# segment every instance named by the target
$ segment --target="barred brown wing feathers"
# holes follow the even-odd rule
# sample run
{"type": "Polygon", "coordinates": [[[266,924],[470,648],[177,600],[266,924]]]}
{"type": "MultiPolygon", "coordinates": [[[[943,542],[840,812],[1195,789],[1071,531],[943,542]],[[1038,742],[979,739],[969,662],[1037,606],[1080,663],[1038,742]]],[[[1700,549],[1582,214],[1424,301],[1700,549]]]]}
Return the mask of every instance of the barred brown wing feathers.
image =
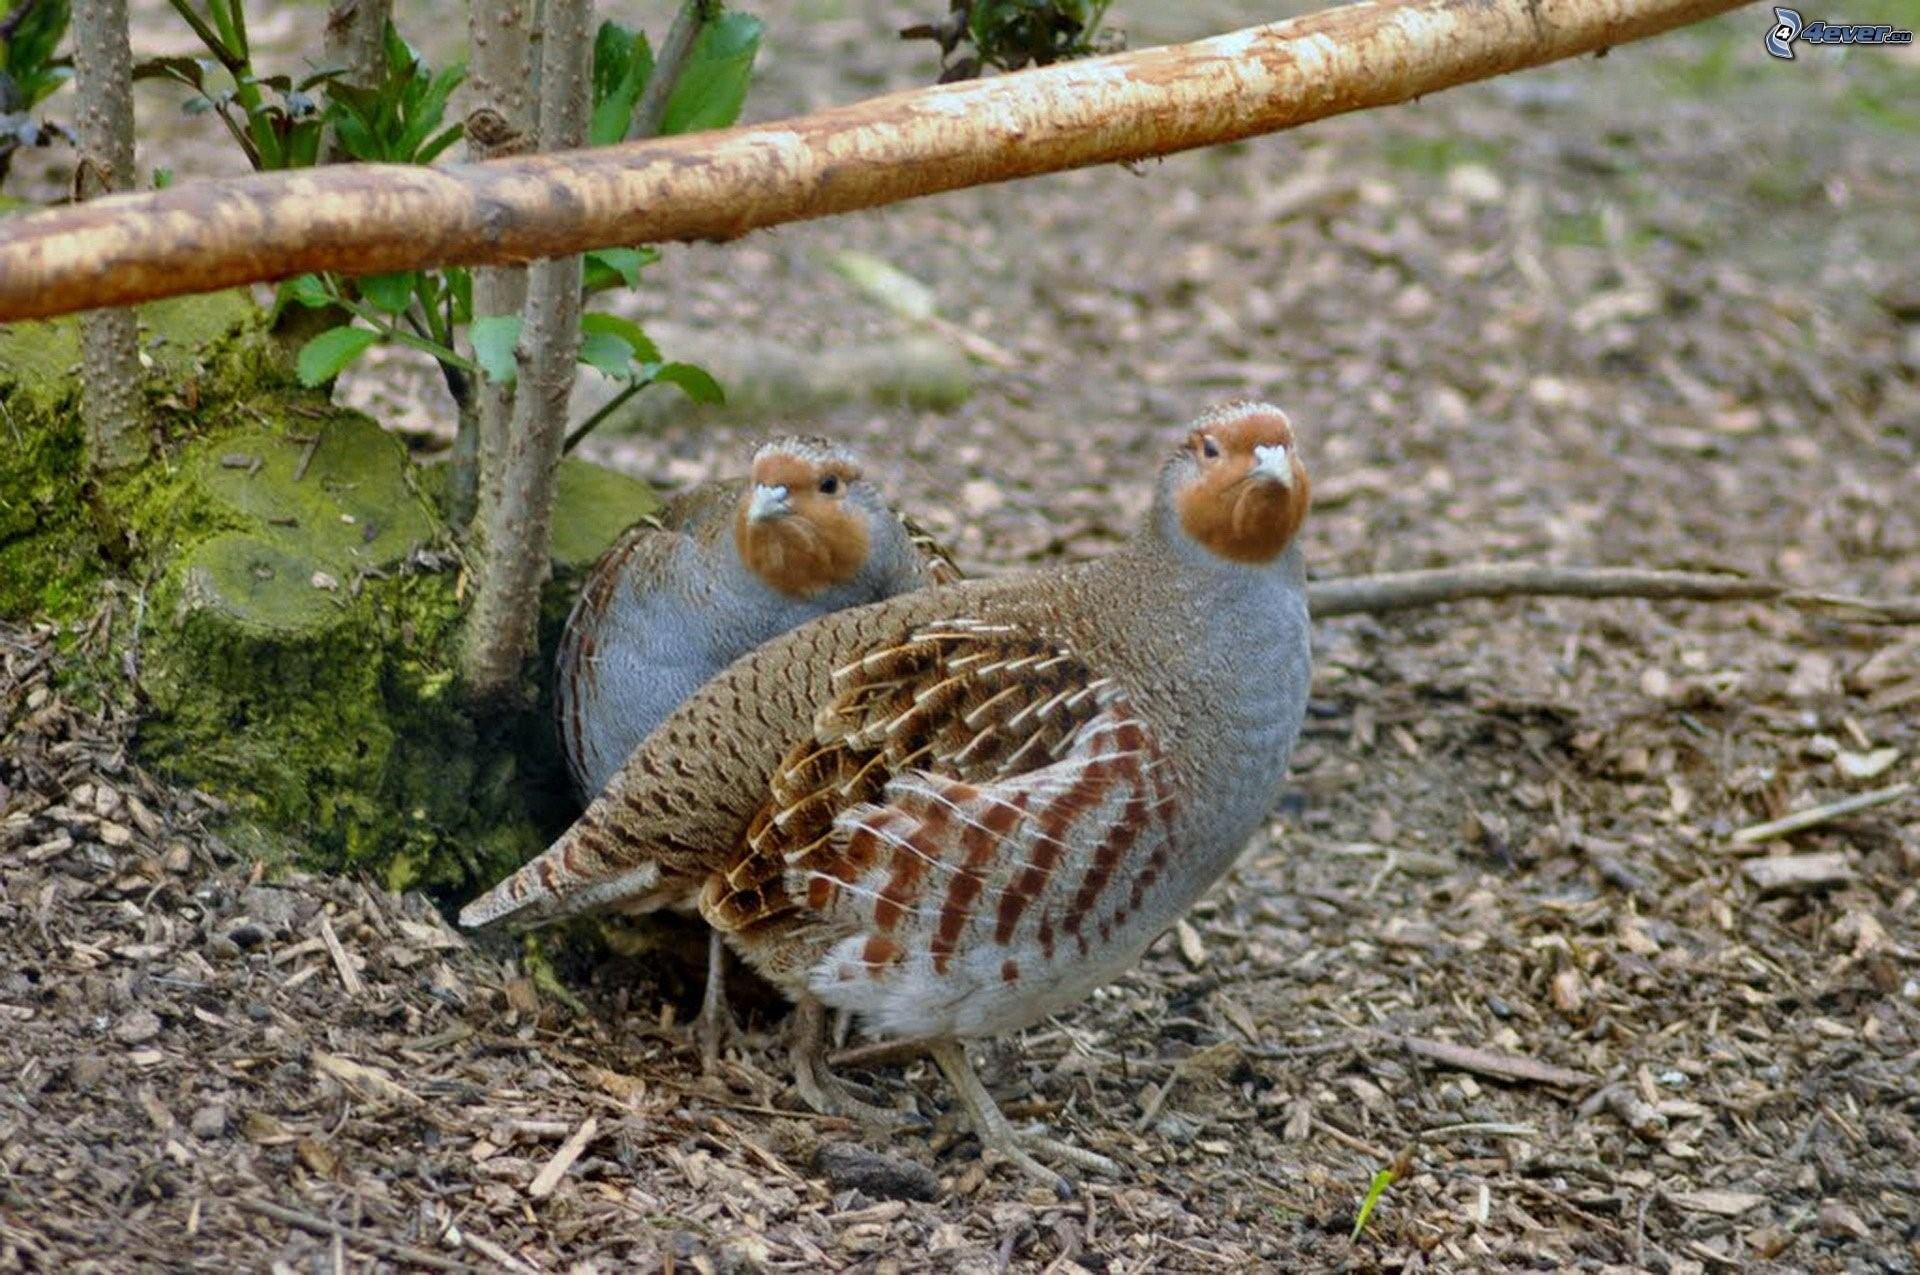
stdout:
{"type": "Polygon", "coordinates": [[[1019,626],[953,619],[923,626],[903,640],[878,646],[834,671],[832,701],[816,718],[814,736],[786,754],[735,865],[709,882],[702,912],[735,934],[792,921],[858,948],[849,967],[877,980],[896,967],[924,967],[943,978],[957,960],[992,960],[996,978],[1012,983],[1020,968],[1086,948],[1102,928],[1122,924],[1163,869],[1172,780],[1164,756],[1117,686],[1060,645],[1019,626]]]}

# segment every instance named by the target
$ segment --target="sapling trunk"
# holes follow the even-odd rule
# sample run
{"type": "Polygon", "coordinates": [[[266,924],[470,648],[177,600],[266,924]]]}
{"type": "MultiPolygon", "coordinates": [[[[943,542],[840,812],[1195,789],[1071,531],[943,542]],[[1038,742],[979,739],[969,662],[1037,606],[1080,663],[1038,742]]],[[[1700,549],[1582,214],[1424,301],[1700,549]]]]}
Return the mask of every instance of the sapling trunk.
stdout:
{"type": "MultiPolygon", "coordinates": [[[[126,0],[75,0],[72,10],[75,82],[79,109],[80,158],[76,178],[76,191],[83,200],[135,187],[135,158],[130,49],[126,0]]],[[[94,310],[82,316],[82,410],[90,464],[98,471],[138,464],[148,449],[136,315],[131,309],[94,310]]]]}
{"type": "MultiPolygon", "coordinates": [[[[482,702],[503,698],[513,690],[533,642],[542,585],[549,568],[555,472],[560,458],[580,339],[582,264],[579,254],[538,261],[529,267],[522,329],[516,353],[517,379],[509,436],[497,466],[497,491],[489,484],[474,600],[465,637],[463,668],[469,693],[482,702]]],[[[545,0],[538,138],[544,151],[578,147],[584,143],[590,110],[591,0],[545,0]]]]}
{"type": "MultiPolygon", "coordinates": [[[[392,0],[334,0],[327,9],[322,64],[325,69],[342,69],[338,83],[362,89],[377,87],[386,74],[384,33],[391,14],[392,0]]],[[[330,129],[327,141],[328,162],[341,162],[348,156],[330,129]]]]}
{"type": "MultiPolygon", "coordinates": [[[[480,161],[532,150],[535,124],[530,52],[533,0],[471,0],[469,12],[470,55],[467,85],[472,101],[464,129],[469,159],[480,161]]],[[[480,505],[497,497],[497,473],[482,472],[505,453],[514,395],[512,385],[482,376],[475,378],[472,395],[463,403],[451,463],[450,498],[455,525],[484,529],[484,519],[474,518],[480,505]]],[[[473,319],[519,315],[525,300],[525,269],[515,266],[488,266],[473,271],[473,319]]]]}

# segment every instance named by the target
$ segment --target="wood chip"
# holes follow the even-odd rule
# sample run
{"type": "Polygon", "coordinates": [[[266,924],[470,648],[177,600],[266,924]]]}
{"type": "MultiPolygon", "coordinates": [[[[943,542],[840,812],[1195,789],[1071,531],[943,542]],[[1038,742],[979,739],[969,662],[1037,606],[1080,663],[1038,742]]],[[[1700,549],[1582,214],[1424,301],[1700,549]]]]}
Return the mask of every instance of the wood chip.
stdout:
{"type": "Polygon", "coordinates": [[[1207,955],[1199,933],[1184,917],[1175,922],[1175,931],[1179,950],[1183,960],[1191,969],[1197,970],[1206,965],[1207,955]]]}
{"type": "Polygon", "coordinates": [[[1767,1196],[1718,1188],[1668,1193],[1667,1198],[1680,1209],[1731,1217],[1747,1212],[1765,1203],[1767,1196]]]}
{"type": "Polygon", "coordinates": [[[561,1179],[599,1131],[597,1117],[588,1116],[574,1133],[556,1152],[528,1186],[527,1193],[532,1199],[543,1199],[552,1194],[561,1179]]]}
{"type": "Polygon", "coordinates": [[[344,1057],[315,1050],[312,1056],[313,1065],[319,1070],[353,1089],[389,1101],[412,1106],[422,1105],[422,1100],[378,1069],[369,1067],[344,1057]]]}
{"type": "Polygon", "coordinates": [[[364,991],[364,985],[342,945],[328,917],[323,913],[319,920],[320,936],[333,962],[345,991],[351,997],[359,997],[364,991]]]}
{"type": "Polygon", "coordinates": [[[1752,859],[1742,865],[1742,874],[1763,893],[1823,889],[1853,881],[1855,874],[1844,853],[1835,851],[1804,855],[1752,859]]]}

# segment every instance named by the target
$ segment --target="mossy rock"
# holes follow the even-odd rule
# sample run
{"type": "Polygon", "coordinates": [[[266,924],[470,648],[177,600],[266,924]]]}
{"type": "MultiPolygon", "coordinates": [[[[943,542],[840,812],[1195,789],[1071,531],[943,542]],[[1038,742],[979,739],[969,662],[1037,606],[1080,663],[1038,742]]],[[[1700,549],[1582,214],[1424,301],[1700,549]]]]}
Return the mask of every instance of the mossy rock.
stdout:
{"type": "MultiPolygon", "coordinates": [[[[369,872],[396,889],[420,884],[453,892],[495,877],[541,848],[573,814],[543,703],[509,716],[475,719],[456,684],[456,641],[463,610],[459,556],[432,496],[433,480],[379,424],[294,385],[256,307],[228,300],[158,311],[148,340],[158,453],[151,463],[97,485],[85,477],[77,413],[77,333],[71,320],[0,333],[0,408],[25,427],[0,463],[0,614],[76,618],[89,612],[105,575],[136,581],[146,607],[137,642],[145,717],[137,742],[144,763],[229,803],[228,836],[262,857],[369,872]],[[8,567],[18,559],[36,574],[21,588],[8,567]]],[[[658,503],[646,485],[574,460],[562,467],[556,526],[556,580],[543,605],[543,634],[552,642],[570,601],[570,583],[625,527],[658,503]]]]}
{"type": "MultiPolygon", "coordinates": [[[[0,325],[0,616],[69,618],[91,608],[94,590],[111,558],[125,560],[138,548],[104,543],[117,540],[123,502],[139,500],[155,486],[157,475],[145,469],[129,476],[117,490],[102,492],[86,481],[83,435],[78,414],[80,346],[77,319],[66,319],[0,325]]],[[[278,352],[261,334],[257,308],[243,292],[230,292],[151,303],[138,309],[145,360],[153,375],[149,393],[164,425],[184,435],[196,429],[199,409],[233,401],[233,388],[273,374],[278,352]]]]}

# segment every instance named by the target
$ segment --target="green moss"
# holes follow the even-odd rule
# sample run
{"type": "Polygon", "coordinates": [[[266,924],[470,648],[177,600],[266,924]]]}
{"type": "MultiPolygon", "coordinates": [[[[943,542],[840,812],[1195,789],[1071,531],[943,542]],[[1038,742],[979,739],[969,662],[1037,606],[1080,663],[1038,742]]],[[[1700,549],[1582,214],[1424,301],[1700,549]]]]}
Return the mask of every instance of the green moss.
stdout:
{"type": "MultiPolygon", "coordinates": [[[[12,323],[0,328],[0,616],[72,618],[88,610],[106,567],[135,558],[143,547],[126,543],[128,505],[139,503],[158,486],[169,487],[165,475],[144,469],[102,492],[86,481],[83,436],[78,413],[80,344],[77,319],[12,323]]],[[[202,419],[232,407],[261,374],[275,375],[276,349],[259,334],[255,307],[244,293],[231,292],[152,303],[139,309],[143,351],[154,375],[148,387],[159,430],[185,436],[200,428],[202,419]]]]}
{"type": "MultiPolygon", "coordinates": [[[[459,553],[404,446],[372,421],[297,386],[250,301],[235,296],[164,303],[143,311],[157,452],[151,463],[99,485],[87,479],[77,409],[77,333],[73,322],[16,325],[0,333],[0,615],[74,618],[92,612],[103,579],[121,576],[144,603],[140,626],[116,625],[119,640],[137,643],[145,718],[137,742],[143,763],[228,802],[233,843],[266,859],[370,872],[394,887],[456,888],[499,875],[540,848],[573,814],[543,703],[506,718],[474,719],[458,690],[454,659],[462,607],[459,553]]],[[[568,581],[657,500],[646,486],[576,461],[562,470],[556,553],[559,579],[543,606],[543,630],[551,643],[569,601],[568,581]]]]}

